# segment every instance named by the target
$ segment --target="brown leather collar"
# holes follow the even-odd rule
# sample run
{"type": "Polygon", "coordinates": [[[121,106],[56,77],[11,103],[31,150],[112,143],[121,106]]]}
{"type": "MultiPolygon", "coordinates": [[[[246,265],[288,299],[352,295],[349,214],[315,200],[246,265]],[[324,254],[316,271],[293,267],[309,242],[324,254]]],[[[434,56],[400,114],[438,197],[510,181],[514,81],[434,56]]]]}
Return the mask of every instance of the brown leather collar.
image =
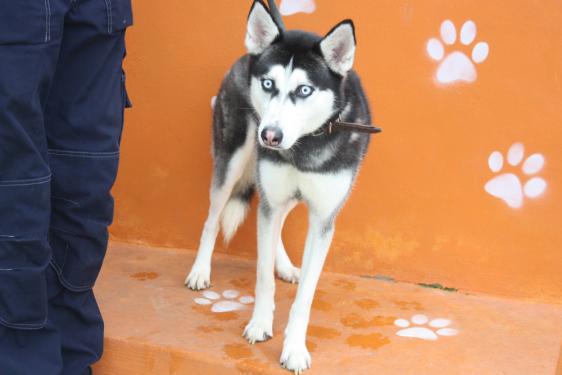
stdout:
{"type": "Polygon", "coordinates": [[[335,120],[331,121],[324,127],[312,133],[313,136],[319,136],[325,134],[325,133],[330,134],[337,131],[347,131],[374,134],[382,132],[381,128],[375,126],[341,121],[341,117],[337,116],[339,117],[335,120]]]}

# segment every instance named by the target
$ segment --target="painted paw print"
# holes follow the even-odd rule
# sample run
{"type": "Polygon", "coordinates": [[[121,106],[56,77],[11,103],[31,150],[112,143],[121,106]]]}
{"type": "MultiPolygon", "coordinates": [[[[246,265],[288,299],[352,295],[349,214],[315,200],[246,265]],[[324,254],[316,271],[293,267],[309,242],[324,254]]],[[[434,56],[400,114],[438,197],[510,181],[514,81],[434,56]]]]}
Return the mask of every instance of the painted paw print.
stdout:
{"type": "Polygon", "coordinates": [[[255,299],[251,296],[243,296],[239,297],[240,293],[235,290],[225,290],[221,295],[212,291],[203,291],[203,297],[194,298],[195,303],[201,305],[211,305],[211,311],[217,313],[229,312],[244,309],[246,305],[252,304],[255,299]]]}
{"type": "Polygon", "coordinates": [[[447,319],[441,318],[433,319],[430,321],[428,317],[420,314],[412,316],[411,320],[403,319],[398,319],[394,321],[395,326],[402,328],[395,334],[402,337],[418,338],[424,340],[435,341],[441,336],[454,336],[458,334],[458,330],[453,328],[449,328],[451,321],[447,319]]]}
{"type": "MultiPolygon", "coordinates": [[[[491,171],[498,174],[493,178],[486,183],[484,187],[486,192],[495,197],[502,199],[510,208],[520,208],[523,203],[524,197],[531,198],[536,198],[542,194],[546,189],[547,185],[546,181],[540,177],[532,177],[522,184],[520,177],[513,173],[505,173],[499,174],[504,168],[504,156],[498,151],[493,151],[488,159],[488,165],[491,171]]],[[[542,154],[536,153],[531,155],[523,161],[525,150],[523,143],[514,143],[507,152],[507,163],[513,167],[518,167],[523,162],[521,169],[524,175],[531,176],[540,172],[543,168],[545,160],[542,154]]]]}
{"type": "MultiPolygon", "coordinates": [[[[477,73],[474,63],[482,63],[487,59],[489,52],[489,47],[487,42],[479,42],[472,48],[471,57],[468,57],[465,53],[458,50],[445,54],[445,49],[443,44],[451,46],[457,41],[457,31],[455,26],[451,20],[446,20],[441,24],[440,31],[441,39],[435,38],[431,38],[428,42],[426,47],[429,55],[434,61],[441,61],[438,67],[436,75],[438,82],[446,84],[458,81],[473,82],[477,79],[477,73]]],[[[463,24],[460,33],[460,41],[463,45],[468,46],[472,44],[476,37],[476,25],[473,21],[469,20],[463,24]]]]}
{"type": "Polygon", "coordinates": [[[315,0],[282,0],[280,5],[279,10],[282,15],[287,16],[301,12],[304,13],[312,13],[316,10],[315,0]]]}

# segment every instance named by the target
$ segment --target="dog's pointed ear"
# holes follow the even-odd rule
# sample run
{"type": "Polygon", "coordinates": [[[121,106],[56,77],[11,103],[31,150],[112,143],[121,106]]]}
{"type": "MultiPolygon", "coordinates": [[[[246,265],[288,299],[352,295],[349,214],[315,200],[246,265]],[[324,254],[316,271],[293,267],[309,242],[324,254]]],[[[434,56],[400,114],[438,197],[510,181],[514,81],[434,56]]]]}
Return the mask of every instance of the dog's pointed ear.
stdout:
{"type": "Polygon", "coordinates": [[[249,13],[247,25],[247,31],[245,39],[245,45],[248,53],[255,55],[260,54],[276,40],[281,35],[281,30],[265,5],[261,0],[255,0],[249,13]]]}
{"type": "Polygon", "coordinates": [[[344,20],[333,28],[322,40],[319,45],[321,53],[331,70],[343,76],[352,68],[354,61],[356,42],[354,26],[352,20],[344,20]]]}

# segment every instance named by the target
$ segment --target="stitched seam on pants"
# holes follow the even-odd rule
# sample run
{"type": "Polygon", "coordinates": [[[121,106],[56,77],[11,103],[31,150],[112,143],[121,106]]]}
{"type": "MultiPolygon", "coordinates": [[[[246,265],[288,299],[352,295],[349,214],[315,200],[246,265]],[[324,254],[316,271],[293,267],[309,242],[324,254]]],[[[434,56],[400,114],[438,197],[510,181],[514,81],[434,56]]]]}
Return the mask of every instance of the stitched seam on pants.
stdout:
{"type": "Polygon", "coordinates": [[[50,23],[51,17],[51,13],[50,0],[45,0],[46,20],[46,27],[45,42],[46,42],[50,41],[51,37],[51,32],[50,27],[51,21],[50,23]]]}
{"type": "Polygon", "coordinates": [[[62,156],[74,157],[91,158],[114,158],[119,156],[120,151],[106,152],[98,152],[76,151],[68,150],[52,149],[48,150],[49,155],[62,156]]]}
{"type": "Polygon", "coordinates": [[[112,8],[111,0],[105,0],[107,12],[108,31],[108,33],[111,33],[112,31],[112,11],[111,6],[112,8]]]}
{"type": "Polygon", "coordinates": [[[48,29],[48,36],[49,42],[51,39],[51,20],[52,14],[50,0],[47,0],[48,8],[49,12],[48,29]]]}
{"type": "Polygon", "coordinates": [[[48,42],[48,28],[49,14],[48,9],[47,0],[45,0],[45,36],[45,42],[48,42]]]}
{"type": "Polygon", "coordinates": [[[41,241],[43,237],[36,237],[38,238],[30,237],[20,237],[13,235],[0,235],[0,243],[17,243],[22,242],[22,243],[26,242],[35,241],[41,241]]]}
{"type": "Polygon", "coordinates": [[[15,180],[7,180],[1,181],[0,179],[0,187],[24,186],[42,184],[50,182],[51,178],[51,174],[47,176],[38,178],[29,179],[15,180]]]}
{"type": "Polygon", "coordinates": [[[6,320],[0,316],[0,323],[11,328],[15,328],[16,329],[20,328],[25,329],[37,329],[41,328],[45,325],[47,321],[47,317],[42,321],[44,322],[36,323],[13,323],[6,320]]]}
{"type": "Polygon", "coordinates": [[[72,204],[74,206],[80,207],[80,203],[73,200],[68,199],[52,195],[51,194],[51,198],[54,200],[56,200],[72,204]]]}
{"type": "Polygon", "coordinates": [[[76,292],[83,292],[92,289],[94,285],[94,282],[90,285],[82,285],[78,286],[71,283],[65,278],[62,272],[62,267],[59,267],[52,259],[50,263],[53,268],[57,274],[58,278],[62,285],[71,291],[76,292]]]}
{"type": "Polygon", "coordinates": [[[112,4],[111,0],[107,0],[109,1],[109,31],[110,33],[113,31],[113,27],[112,20],[113,22],[112,11],[112,4]]]}

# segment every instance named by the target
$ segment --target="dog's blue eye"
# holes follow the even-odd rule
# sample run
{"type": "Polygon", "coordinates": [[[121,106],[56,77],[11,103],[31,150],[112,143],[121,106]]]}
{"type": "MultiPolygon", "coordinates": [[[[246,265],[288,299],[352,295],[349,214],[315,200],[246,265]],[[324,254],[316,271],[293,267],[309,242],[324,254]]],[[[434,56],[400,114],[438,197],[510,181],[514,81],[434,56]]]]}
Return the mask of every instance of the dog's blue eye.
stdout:
{"type": "Polygon", "coordinates": [[[296,91],[296,95],[300,98],[306,98],[310,96],[313,93],[314,89],[313,87],[305,85],[300,85],[302,86],[297,87],[296,91]]]}
{"type": "Polygon", "coordinates": [[[274,82],[270,79],[263,79],[262,82],[262,87],[264,91],[269,92],[273,91],[274,87],[274,82]]]}

